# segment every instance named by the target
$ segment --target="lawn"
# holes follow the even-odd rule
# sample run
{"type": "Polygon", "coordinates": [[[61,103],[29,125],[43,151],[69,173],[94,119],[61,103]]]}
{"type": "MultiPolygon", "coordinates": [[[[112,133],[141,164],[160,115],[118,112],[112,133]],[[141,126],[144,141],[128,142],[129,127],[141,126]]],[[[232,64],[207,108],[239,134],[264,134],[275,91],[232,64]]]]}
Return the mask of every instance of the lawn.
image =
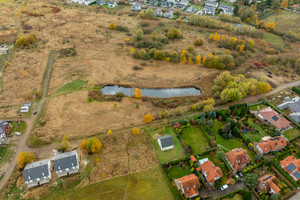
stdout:
{"type": "Polygon", "coordinates": [[[257,104],[259,105],[254,105],[249,107],[250,110],[254,111],[258,111],[258,107],[260,110],[267,107],[266,105],[262,104],[257,104]]]}
{"type": "Polygon", "coordinates": [[[216,140],[217,144],[221,145],[230,150],[237,148],[243,148],[243,146],[241,142],[235,139],[225,139],[221,136],[219,135],[218,131],[223,125],[221,121],[216,120],[214,121],[214,125],[211,129],[214,134],[215,134],[216,138],[216,140]]]}
{"type": "Polygon", "coordinates": [[[274,22],[275,24],[275,29],[279,30],[283,32],[287,33],[290,31],[291,31],[296,34],[297,37],[300,38],[300,25],[299,27],[300,16],[299,14],[283,10],[280,10],[280,12],[274,14],[264,19],[265,22],[274,22]]]}
{"type": "Polygon", "coordinates": [[[11,123],[12,127],[9,133],[9,135],[11,135],[15,129],[17,125],[17,123],[18,122],[14,121],[11,123]]]}
{"type": "Polygon", "coordinates": [[[45,198],[41,198],[47,200],[53,199],[58,200],[70,200],[77,199],[75,200],[88,199],[126,199],[147,200],[151,199],[162,200],[170,200],[174,199],[174,198],[166,182],[166,180],[162,172],[160,167],[156,167],[149,170],[142,172],[125,176],[119,177],[102,182],[97,183],[70,191],[56,191],[45,198]]]}
{"type": "Polygon", "coordinates": [[[286,131],[282,134],[289,140],[293,140],[292,139],[299,136],[300,134],[300,130],[298,129],[290,129],[286,131]]]}
{"type": "Polygon", "coordinates": [[[179,140],[173,130],[171,126],[167,127],[166,126],[165,134],[161,135],[158,132],[158,130],[154,132],[150,133],[150,136],[152,144],[155,150],[157,156],[161,164],[162,163],[167,163],[171,161],[183,158],[187,155],[186,154],[179,140]],[[167,134],[172,135],[174,142],[174,148],[163,152],[160,148],[157,141],[157,138],[167,134]]]}
{"type": "Polygon", "coordinates": [[[269,136],[268,135],[261,127],[262,126],[257,125],[254,121],[255,120],[256,121],[255,117],[254,119],[250,118],[249,117],[247,123],[248,121],[249,125],[253,127],[257,130],[262,134],[265,136],[269,136]]]}
{"type": "Polygon", "coordinates": [[[247,133],[245,133],[245,136],[250,139],[252,143],[257,142],[259,142],[260,141],[262,137],[267,136],[267,135],[263,129],[262,130],[261,126],[257,125],[254,121],[255,120],[257,119],[255,119],[249,118],[247,122],[251,125],[250,126],[254,127],[255,129],[259,131],[259,133],[250,133],[250,131],[247,133]]]}
{"type": "Polygon", "coordinates": [[[278,36],[268,32],[269,33],[265,33],[264,38],[266,41],[281,48],[284,48],[285,47],[285,43],[282,39],[282,38],[278,36]]]}
{"type": "Polygon", "coordinates": [[[56,93],[61,94],[69,93],[77,90],[81,88],[82,88],[82,86],[86,83],[83,81],[78,79],[76,80],[75,80],[66,84],[57,90],[56,93]]]}
{"type": "Polygon", "coordinates": [[[6,147],[1,147],[0,153],[1,152],[0,156],[4,150],[5,152],[3,156],[0,161],[0,167],[7,163],[7,161],[9,161],[12,157],[14,153],[13,149],[12,151],[11,148],[11,144],[10,144],[6,147]]]}
{"type": "Polygon", "coordinates": [[[192,149],[192,153],[200,153],[209,149],[210,147],[208,143],[208,142],[198,126],[191,126],[187,128],[184,128],[183,130],[183,134],[181,135],[181,139],[183,143],[186,147],[190,145],[192,149]]]}
{"type": "Polygon", "coordinates": [[[190,167],[188,163],[186,163],[186,165],[184,166],[186,166],[184,170],[182,167],[176,165],[171,167],[168,171],[169,177],[172,178],[177,179],[184,176],[191,174],[190,169],[190,167]]]}
{"type": "Polygon", "coordinates": [[[25,133],[25,132],[27,128],[27,123],[23,121],[18,125],[18,129],[17,127],[16,132],[20,132],[21,134],[25,133]]]}
{"type": "Polygon", "coordinates": [[[238,194],[236,194],[231,198],[225,198],[221,200],[242,200],[242,195],[238,194]]]}

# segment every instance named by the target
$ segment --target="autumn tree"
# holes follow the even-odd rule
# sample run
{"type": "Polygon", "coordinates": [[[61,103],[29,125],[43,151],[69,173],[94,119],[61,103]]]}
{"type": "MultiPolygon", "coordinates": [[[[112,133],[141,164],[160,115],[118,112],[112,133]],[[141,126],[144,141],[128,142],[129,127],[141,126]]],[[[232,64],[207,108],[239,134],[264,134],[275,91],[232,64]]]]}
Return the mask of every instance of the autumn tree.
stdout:
{"type": "Polygon", "coordinates": [[[272,4],[272,9],[277,10],[279,10],[281,5],[280,0],[274,0],[272,4]]]}
{"type": "Polygon", "coordinates": [[[83,150],[85,150],[90,154],[96,153],[101,151],[100,150],[102,149],[102,144],[98,138],[92,137],[94,138],[90,138],[86,140],[82,140],[80,146],[83,150]]]}
{"type": "Polygon", "coordinates": [[[139,128],[135,127],[132,129],[132,134],[135,136],[139,134],[140,132],[139,128]]]}
{"type": "Polygon", "coordinates": [[[110,31],[111,30],[115,30],[116,26],[115,23],[111,22],[109,26],[110,31]]]}
{"type": "Polygon", "coordinates": [[[141,90],[137,88],[135,90],[135,97],[140,99],[142,97],[141,92],[141,90]]]}
{"type": "Polygon", "coordinates": [[[196,60],[197,64],[201,64],[201,55],[197,55],[196,60]]]}
{"type": "Polygon", "coordinates": [[[286,8],[287,8],[289,2],[287,1],[289,0],[283,0],[281,4],[281,7],[286,8]]]}
{"type": "Polygon", "coordinates": [[[206,105],[204,105],[203,110],[204,113],[208,113],[214,109],[214,106],[210,104],[206,105]]]}
{"type": "Polygon", "coordinates": [[[68,136],[65,135],[62,140],[60,146],[60,148],[58,148],[62,151],[66,151],[70,146],[70,142],[68,136]]]}
{"type": "Polygon", "coordinates": [[[107,135],[111,135],[112,134],[112,130],[110,128],[107,134],[107,135]]]}
{"type": "Polygon", "coordinates": [[[142,29],[138,29],[136,32],[135,40],[136,39],[138,41],[142,40],[144,37],[144,33],[142,29]]]}
{"type": "Polygon", "coordinates": [[[18,156],[18,158],[17,163],[20,169],[22,169],[27,165],[25,164],[31,163],[35,161],[36,161],[35,155],[27,151],[23,152],[21,152],[18,156]]]}
{"type": "Polygon", "coordinates": [[[199,38],[195,40],[194,43],[195,46],[202,46],[203,44],[203,40],[199,38]]]}
{"type": "Polygon", "coordinates": [[[170,28],[167,33],[168,40],[169,39],[179,39],[181,36],[181,31],[179,29],[175,28],[170,28]]]}
{"type": "Polygon", "coordinates": [[[36,35],[34,34],[18,34],[17,39],[15,45],[17,47],[22,48],[27,47],[35,43],[37,39],[36,35]]]}
{"type": "Polygon", "coordinates": [[[149,113],[145,115],[144,118],[144,122],[147,123],[151,123],[153,120],[153,118],[151,114],[149,113]]]}
{"type": "Polygon", "coordinates": [[[273,22],[268,23],[265,27],[266,31],[270,31],[274,29],[275,25],[275,23],[273,22]]]}
{"type": "Polygon", "coordinates": [[[146,10],[147,11],[141,12],[139,13],[140,17],[144,19],[147,19],[152,20],[156,18],[155,14],[153,10],[153,9],[150,8],[146,10]]]}

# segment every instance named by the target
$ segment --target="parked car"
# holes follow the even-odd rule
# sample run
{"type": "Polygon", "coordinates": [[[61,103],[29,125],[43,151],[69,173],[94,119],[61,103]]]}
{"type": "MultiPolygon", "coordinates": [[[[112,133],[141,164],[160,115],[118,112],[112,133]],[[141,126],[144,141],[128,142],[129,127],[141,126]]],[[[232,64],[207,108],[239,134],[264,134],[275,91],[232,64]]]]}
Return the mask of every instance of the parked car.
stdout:
{"type": "Polygon", "coordinates": [[[35,112],[32,114],[36,115],[37,113],[37,111],[33,111],[35,112]]]}
{"type": "Polygon", "coordinates": [[[16,137],[17,136],[20,136],[22,134],[19,132],[15,132],[16,137]]]}
{"type": "Polygon", "coordinates": [[[226,185],[224,185],[220,188],[222,191],[227,189],[228,187],[227,183],[226,185]]]}
{"type": "Polygon", "coordinates": [[[238,176],[241,178],[243,178],[243,174],[240,172],[238,172],[238,176]]]}

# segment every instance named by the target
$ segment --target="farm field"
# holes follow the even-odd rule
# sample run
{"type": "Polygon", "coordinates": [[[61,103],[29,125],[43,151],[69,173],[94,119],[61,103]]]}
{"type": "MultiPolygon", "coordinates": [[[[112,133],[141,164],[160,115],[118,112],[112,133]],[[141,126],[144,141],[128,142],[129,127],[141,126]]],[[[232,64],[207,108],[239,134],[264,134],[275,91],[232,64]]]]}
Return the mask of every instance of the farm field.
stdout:
{"type": "Polygon", "coordinates": [[[70,191],[61,191],[57,193],[52,194],[42,199],[47,200],[55,199],[58,200],[89,199],[134,199],[149,200],[153,199],[162,200],[170,200],[174,199],[172,194],[167,184],[159,166],[145,171],[138,173],[120,177],[106,181],[94,184],[70,191]]]}
{"type": "Polygon", "coordinates": [[[158,130],[151,133],[150,134],[152,144],[155,150],[157,156],[161,164],[170,162],[171,161],[180,159],[186,157],[186,154],[179,140],[173,130],[171,126],[167,126],[169,127],[166,127],[165,132],[164,134],[160,134],[158,130]],[[174,143],[174,148],[166,151],[161,151],[161,150],[158,144],[157,139],[158,138],[165,135],[170,135],[173,137],[174,143]]]}
{"type": "Polygon", "coordinates": [[[191,146],[192,152],[193,153],[200,153],[204,151],[207,151],[210,147],[208,143],[208,142],[198,126],[189,126],[191,127],[184,128],[181,137],[181,139],[183,143],[186,147],[191,146]]]}

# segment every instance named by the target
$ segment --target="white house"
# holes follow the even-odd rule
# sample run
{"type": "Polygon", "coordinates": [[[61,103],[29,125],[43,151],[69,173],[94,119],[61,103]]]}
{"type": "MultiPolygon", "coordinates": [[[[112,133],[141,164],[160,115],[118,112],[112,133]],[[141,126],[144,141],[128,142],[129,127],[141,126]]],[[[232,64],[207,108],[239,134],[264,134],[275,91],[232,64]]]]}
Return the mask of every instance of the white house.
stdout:
{"type": "Polygon", "coordinates": [[[161,151],[165,151],[171,149],[175,148],[174,147],[174,141],[172,136],[170,135],[167,135],[163,136],[159,138],[158,139],[158,143],[161,149],[161,151]]]}

